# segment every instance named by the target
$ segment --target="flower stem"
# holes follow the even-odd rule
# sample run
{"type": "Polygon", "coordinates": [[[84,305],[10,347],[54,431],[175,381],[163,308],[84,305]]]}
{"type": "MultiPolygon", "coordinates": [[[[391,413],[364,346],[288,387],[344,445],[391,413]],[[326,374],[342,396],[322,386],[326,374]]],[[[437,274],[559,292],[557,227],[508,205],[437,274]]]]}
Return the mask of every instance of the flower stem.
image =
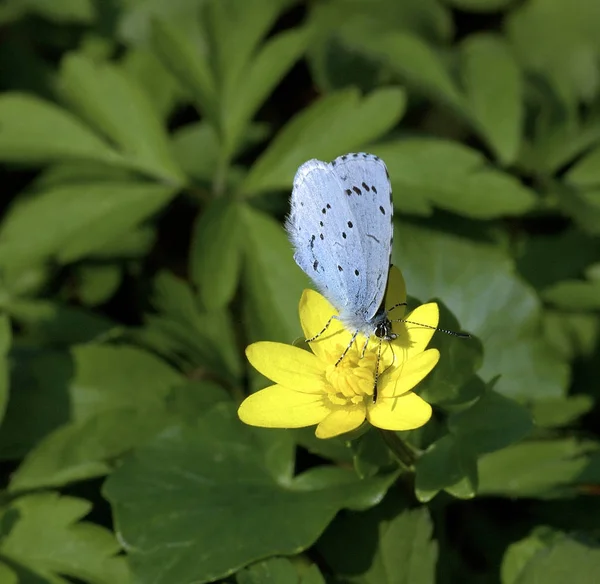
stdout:
{"type": "Polygon", "coordinates": [[[383,439],[395,457],[400,463],[404,467],[408,470],[412,470],[416,461],[416,458],[414,453],[406,443],[394,432],[387,430],[380,430],[383,439]]]}

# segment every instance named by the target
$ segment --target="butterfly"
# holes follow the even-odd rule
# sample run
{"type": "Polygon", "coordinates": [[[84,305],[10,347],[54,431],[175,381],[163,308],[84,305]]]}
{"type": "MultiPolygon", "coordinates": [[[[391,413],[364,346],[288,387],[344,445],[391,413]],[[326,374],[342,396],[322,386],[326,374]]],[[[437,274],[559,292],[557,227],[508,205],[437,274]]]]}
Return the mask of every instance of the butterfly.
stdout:
{"type": "MultiPolygon", "coordinates": [[[[286,221],[286,229],[294,250],[294,259],[298,265],[312,280],[318,289],[338,311],[339,316],[332,316],[319,333],[306,341],[313,341],[323,334],[333,318],[338,318],[352,334],[351,341],[337,361],[337,366],[351,347],[358,334],[363,334],[368,341],[371,336],[378,337],[380,351],[382,341],[393,341],[397,336],[392,329],[392,323],[385,308],[384,298],[390,269],[393,238],[393,214],[392,191],[389,174],[385,163],[376,155],[364,153],[351,153],[339,157],[329,163],[314,159],[307,161],[299,167],[294,178],[290,213],[286,221]]],[[[374,400],[380,365],[376,364],[374,400]]],[[[443,329],[435,329],[459,336],[470,336],[443,329]]]]}

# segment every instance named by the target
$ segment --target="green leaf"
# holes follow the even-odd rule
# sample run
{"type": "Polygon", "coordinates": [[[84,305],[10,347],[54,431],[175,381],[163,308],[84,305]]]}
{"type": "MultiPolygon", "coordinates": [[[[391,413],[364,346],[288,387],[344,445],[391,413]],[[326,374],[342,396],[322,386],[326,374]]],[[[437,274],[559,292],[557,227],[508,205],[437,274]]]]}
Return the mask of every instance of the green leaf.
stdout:
{"type": "Polygon", "coordinates": [[[27,455],[17,470],[12,474],[8,489],[11,493],[49,487],[59,487],[75,482],[109,474],[112,469],[111,461],[150,438],[165,426],[170,420],[165,403],[148,405],[143,403],[135,407],[122,407],[92,415],[82,421],[65,424],[51,433],[38,443],[27,455]]]}
{"type": "MultiPolygon", "coordinates": [[[[451,408],[473,400],[479,397],[484,391],[481,380],[473,376],[480,367],[483,359],[483,350],[480,341],[473,337],[469,339],[458,339],[452,335],[438,333],[427,347],[439,349],[441,357],[440,361],[434,369],[418,386],[419,395],[429,403],[451,408]]],[[[460,327],[457,320],[452,316],[442,303],[438,302],[440,310],[440,327],[453,331],[458,331],[460,327]]]]}
{"type": "Polygon", "coordinates": [[[548,235],[530,234],[522,244],[517,263],[520,272],[538,290],[543,289],[563,280],[578,278],[588,265],[600,256],[600,247],[599,243],[576,228],[570,228],[558,234],[548,235]]]}
{"type": "Polygon", "coordinates": [[[565,175],[565,181],[575,186],[583,189],[593,187],[600,188],[600,147],[596,147],[588,153],[573,166],[565,175]]]}
{"type": "Polygon", "coordinates": [[[55,0],[50,3],[40,0],[20,0],[20,2],[26,6],[26,10],[56,23],[73,23],[92,24],[97,15],[95,6],[93,0],[55,0]]]}
{"type": "Polygon", "coordinates": [[[45,300],[20,300],[16,298],[5,305],[6,311],[19,326],[21,333],[21,339],[34,344],[49,345],[53,347],[67,346],[77,343],[89,342],[108,335],[114,326],[114,322],[100,314],[76,307],[45,300]]]}
{"type": "Polygon", "coordinates": [[[12,338],[11,321],[5,314],[0,314],[0,428],[6,411],[9,398],[9,375],[10,371],[7,356],[11,346],[12,338]]]}
{"type": "Polygon", "coordinates": [[[250,62],[238,81],[230,95],[223,109],[223,117],[225,148],[226,156],[231,157],[239,146],[250,121],[257,110],[291,67],[302,55],[308,43],[308,31],[296,29],[291,31],[281,33],[266,42],[264,46],[250,62]]]}
{"type": "Polygon", "coordinates": [[[95,265],[89,264],[79,265],[76,271],[76,278],[78,282],[78,296],[81,303],[87,306],[95,306],[107,302],[115,293],[122,281],[122,268],[116,264],[103,264],[95,265]]]}
{"type": "MultiPolygon", "coordinates": [[[[121,66],[125,74],[134,78],[152,103],[161,119],[166,119],[182,96],[182,91],[180,85],[173,75],[168,71],[155,54],[148,49],[130,49],[121,61],[121,66]]],[[[180,165],[180,161],[175,157],[180,165]]]]}
{"type": "Polygon", "coordinates": [[[242,373],[241,357],[236,343],[234,326],[230,315],[227,311],[214,309],[209,311],[201,309],[193,292],[188,284],[167,272],[162,272],[156,277],[153,304],[160,314],[146,317],[146,325],[136,336],[141,341],[174,362],[180,362],[180,367],[197,376],[199,370],[206,367],[215,375],[235,384],[242,373]]]}
{"type": "Polygon", "coordinates": [[[61,92],[70,104],[92,125],[120,147],[124,156],[129,160],[130,165],[149,175],[171,184],[180,185],[184,183],[185,178],[171,156],[165,129],[152,104],[134,78],[115,66],[108,63],[97,64],[82,55],[74,53],[65,57],[62,62],[59,84],[61,92]]]}
{"type": "Polygon", "coordinates": [[[543,291],[542,298],[549,303],[566,310],[592,311],[600,309],[600,281],[566,280],[555,284],[543,291]]]}
{"type": "Polygon", "coordinates": [[[415,199],[420,201],[424,213],[429,213],[431,205],[477,219],[489,219],[514,214],[522,214],[532,209],[536,203],[536,198],[532,191],[524,186],[514,177],[490,167],[482,154],[455,142],[430,138],[411,138],[381,143],[371,146],[370,150],[381,157],[387,163],[393,189],[397,195],[395,201],[396,209],[404,210],[404,199],[408,196],[407,213],[415,209],[415,199]]]}
{"type": "Polygon", "coordinates": [[[537,401],[532,404],[532,412],[535,425],[539,428],[556,428],[573,424],[577,419],[590,411],[594,406],[594,400],[588,395],[575,395],[563,398],[541,401],[537,401]]]}
{"type": "Polygon", "coordinates": [[[87,344],[73,349],[74,372],[68,388],[72,422],[59,427],[37,443],[11,478],[9,490],[16,491],[53,486],[60,486],[76,481],[106,474],[110,469],[108,462],[151,436],[168,422],[166,400],[172,389],[183,382],[183,377],[157,358],[136,348],[123,345],[117,347],[87,344]]]}
{"type": "Polygon", "coordinates": [[[578,313],[564,311],[546,310],[543,323],[544,331],[544,336],[557,352],[566,359],[573,360],[578,357],[588,357],[592,355],[597,345],[600,333],[598,329],[596,318],[590,318],[590,314],[586,312],[578,313]]]}
{"type": "Polygon", "coordinates": [[[510,5],[513,0],[444,0],[444,3],[464,11],[468,11],[477,13],[496,12],[510,5]]]}
{"type": "Polygon", "coordinates": [[[512,497],[538,497],[547,498],[570,493],[568,486],[575,480],[588,464],[586,453],[590,449],[590,444],[580,443],[572,438],[552,440],[523,442],[484,456],[479,459],[479,494],[484,495],[496,495],[512,497]]]}
{"type": "MultiPolygon", "coordinates": [[[[485,380],[501,374],[495,389],[504,396],[532,400],[559,397],[564,394],[569,375],[568,363],[540,336],[541,318],[541,305],[535,293],[516,275],[512,260],[501,251],[490,245],[402,223],[398,230],[400,237],[395,238],[393,263],[401,267],[406,281],[410,283],[409,294],[425,301],[431,298],[441,298],[457,317],[463,329],[476,335],[484,343],[485,353],[482,369],[477,373],[485,380]]],[[[457,342],[470,342],[467,340],[453,339],[457,342]]]]}
{"type": "Polygon", "coordinates": [[[584,0],[575,0],[571,2],[552,0],[533,0],[516,7],[508,16],[505,24],[508,37],[514,46],[522,63],[533,73],[543,76],[550,82],[567,106],[574,107],[578,100],[590,102],[597,94],[600,83],[600,76],[596,65],[600,44],[595,29],[600,21],[600,5],[594,1],[584,0]]]}
{"type": "Polygon", "coordinates": [[[271,558],[264,561],[258,562],[240,571],[236,576],[236,580],[237,584],[308,584],[309,582],[317,584],[325,582],[317,567],[313,564],[310,569],[311,574],[307,573],[302,577],[299,572],[302,566],[295,566],[288,558],[271,558]]]}
{"type": "Polygon", "coordinates": [[[210,183],[215,175],[219,157],[219,137],[214,126],[204,121],[183,126],[173,133],[171,144],[173,155],[185,171],[187,175],[205,183],[210,183]]]}
{"type": "Polygon", "coordinates": [[[277,340],[288,343],[293,342],[301,333],[298,315],[298,305],[303,289],[310,286],[307,278],[293,260],[289,242],[282,227],[270,217],[249,207],[244,209],[243,222],[245,238],[245,258],[243,276],[245,294],[244,299],[245,324],[249,340],[277,340]]]}
{"type": "Polygon", "coordinates": [[[574,114],[572,110],[560,103],[558,97],[553,94],[551,89],[546,84],[541,91],[534,104],[539,113],[536,117],[536,123],[534,127],[533,143],[529,145],[525,143],[520,162],[528,172],[534,172],[547,176],[551,176],[597,145],[600,140],[600,119],[598,113],[593,110],[586,112],[585,117],[574,114]]]}
{"type": "Polygon", "coordinates": [[[342,2],[322,2],[311,5],[308,23],[311,33],[309,56],[313,77],[320,88],[326,93],[350,86],[355,86],[367,91],[387,82],[390,74],[389,67],[365,48],[365,39],[377,38],[384,34],[401,31],[413,32],[428,39],[438,41],[451,39],[453,32],[452,14],[436,0],[421,0],[417,2],[397,2],[393,0],[375,0],[365,3],[360,0],[346,0],[342,2]]]}
{"type": "Polygon", "coordinates": [[[36,178],[30,187],[32,191],[42,191],[71,184],[139,181],[139,174],[129,169],[112,166],[102,162],[88,161],[69,161],[55,163],[44,169],[36,178]]]}
{"type": "Polygon", "coordinates": [[[30,494],[11,502],[3,511],[4,518],[11,513],[17,513],[18,517],[11,530],[0,540],[0,554],[2,558],[8,560],[12,568],[19,571],[26,569],[38,578],[19,579],[19,582],[40,582],[39,578],[52,583],[60,584],[68,582],[62,576],[93,584],[126,584],[130,582],[128,568],[124,557],[118,557],[120,546],[112,533],[104,527],[80,520],[91,511],[92,504],[87,501],[67,496],[60,497],[57,493],[30,494]]]}
{"type": "Polygon", "coordinates": [[[436,100],[442,100],[459,112],[462,112],[466,104],[462,95],[443,62],[432,48],[423,40],[417,36],[407,32],[390,32],[386,34],[375,34],[368,38],[363,38],[362,43],[364,48],[383,58],[390,67],[404,77],[409,84],[436,100]]]}
{"type": "Polygon", "coordinates": [[[371,506],[380,499],[396,475],[359,481],[352,473],[333,467],[315,469],[297,477],[275,480],[265,464],[265,438],[257,442],[255,430],[242,425],[229,405],[218,405],[199,418],[195,428],[171,427],[145,447],[139,450],[111,475],[105,485],[105,494],[113,506],[119,536],[128,551],[135,574],[140,581],[152,580],[156,584],[209,582],[225,576],[252,562],[275,555],[293,554],[311,545],[341,508],[371,506]]]}
{"type": "Polygon", "coordinates": [[[358,91],[351,89],[334,93],[322,98],[295,116],[272,141],[267,149],[252,167],[241,188],[242,192],[247,195],[254,195],[265,191],[289,188],[299,165],[311,158],[330,160],[342,154],[359,148],[390,130],[401,117],[405,106],[405,93],[399,88],[390,87],[377,90],[361,99],[358,91]],[[327,126],[327,131],[323,131],[324,122],[327,126]]]}
{"type": "Polygon", "coordinates": [[[393,468],[398,463],[393,457],[390,449],[384,440],[381,433],[374,428],[370,428],[369,431],[352,440],[349,444],[353,451],[353,461],[355,470],[358,476],[362,478],[376,476],[382,469],[389,468],[393,468]]]}
{"type": "Polygon", "coordinates": [[[314,563],[302,574],[302,578],[299,584],[326,584],[325,578],[321,573],[318,567],[314,563]]]}
{"type": "Polygon", "coordinates": [[[519,574],[530,560],[540,551],[548,548],[556,539],[560,537],[560,532],[554,531],[546,527],[542,526],[534,529],[533,533],[529,536],[517,542],[510,545],[507,549],[502,562],[501,571],[501,578],[502,584],[514,584],[518,578],[519,574]]]}
{"type": "Polygon", "coordinates": [[[210,122],[215,128],[219,128],[216,82],[206,54],[206,46],[203,51],[198,50],[188,35],[182,33],[181,29],[170,22],[160,19],[152,20],[151,35],[152,48],[167,69],[190,95],[195,102],[198,109],[210,122]]]}
{"type": "Polygon", "coordinates": [[[531,556],[525,562],[519,573],[507,574],[507,578],[503,580],[503,584],[533,584],[541,582],[549,584],[560,584],[568,581],[573,582],[584,582],[593,581],[600,568],[600,550],[597,545],[586,545],[585,541],[566,535],[561,537],[557,535],[553,541],[540,541],[536,538],[530,543],[526,540],[512,545],[509,551],[517,545],[522,546],[528,546],[521,553],[525,552],[526,556],[531,556]]]}
{"type": "Polygon", "coordinates": [[[475,496],[478,484],[478,473],[476,460],[468,444],[463,444],[458,437],[448,434],[432,444],[418,460],[415,467],[416,476],[415,481],[415,492],[418,499],[422,502],[429,502],[440,490],[444,489],[460,498],[468,499],[475,496]]]}
{"type": "Polygon", "coordinates": [[[347,514],[336,519],[318,542],[318,548],[330,568],[342,577],[344,582],[359,582],[363,584],[431,584],[435,582],[436,563],[438,554],[436,541],[432,540],[433,526],[427,507],[399,510],[398,498],[392,503],[392,497],[388,497],[381,505],[365,512],[347,514]]]}
{"type": "MultiPolygon", "coordinates": [[[[186,174],[205,185],[212,183],[212,190],[215,191],[215,179],[218,173],[219,157],[219,137],[213,126],[204,121],[185,125],[174,132],[171,144],[173,154],[186,174]]],[[[269,128],[267,124],[254,123],[245,127],[241,142],[236,145],[238,149],[233,153],[237,155],[246,148],[263,142],[269,135],[269,128]]],[[[237,174],[242,172],[241,168],[234,167],[230,169],[225,178],[233,189],[238,178],[237,174]]],[[[224,191],[230,190],[228,186],[224,191]]]]}
{"type": "Polygon", "coordinates": [[[137,408],[162,409],[164,401],[170,390],[184,381],[183,376],[166,363],[151,354],[134,347],[125,345],[116,346],[87,344],[78,346],[72,350],[75,368],[74,377],[70,385],[71,407],[72,416],[75,421],[83,421],[99,413],[119,409],[137,408]]]}
{"type": "Polygon", "coordinates": [[[499,394],[489,387],[485,393],[475,403],[466,409],[452,414],[448,420],[448,427],[451,433],[456,437],[475,454],[481,454],[501,449],[526,437],[534,429],[531,415],[527,409],[516,402],[499,394]]]}
{"type": "Polygon", "coordinates": [[[58,426],[68,421],[70,415],[68,385],[73,373],[73,365],[69,355],[66,351],[14,348],[11,354],[10,386],[19,387],[19,391],[11,392],[5,417],[0,428],[0,459],[17,459],[22,457],[40,440],[58,426]]]}
{"type": "Polygon", "coordinates": [[[581,190],[574,189],[566,185],[558,184],[553,184],[551,195],[555,196],[558,201],[558,207],[568,216],[572,218],[574,222],[586,235],[595,236],[600,235],[600,188],[581,190]]]}
{"type": "Polygon", "coordinates": [[[14,571],[5,564],[0,563],[0,581],[6,584],[19,584],[18,576],[14,571]]]}
{"type": "Polygon", "coordinates": [[[484,33],[469,36],[461,45],[462,73],[470,113],[502,165],[509,165],[515,161],[519,153],[524,111],[522,99],[522,82],[521,73],[515,60],[502,37],[484,33]]]}
{"type": "Polygon", "coordinates": [[[244,233],[241,228],[243,211],[237,203],[225,201],[221,198],[210,203],[197,218],[192,236],[190,255],[190,271],[192,280],[199,292],[199,296],[207,310],[225,307],[232,298],[237,288],[243,250],[242,246],[244,233]]]}
{"type": "Polygon", "coordinates": [[[137,46],[148,47],[152,41],[152,27],[155,21],[164,20],[175,26],[179,33],[200,42],[202,47],[204,42],[203,33],[200,26],[201,22],[198,17],[204,7],[209,0],[174,0],[168,3],[161,0],[153,0],[137,1],[123,1],[117,32],[118,38],[128,46],[137,46]]]}
{"type": "MultiPolygon", "coordinates": [[[[219,89],[220,97],[228,103],[232,93],[239,91],[239,82],[245,69],[252,66],[251,62],[260,41],[274,25],[278,14],[293,2],[290,0],[256,0],[251,4],[244,0],[220,0],[206,5],[206,30],[209,37],[214,70],[219,79],[220,85],[219,89]],[[235,38],[237,42],[231,43],[230,38],[235,38]]],[[[227,113],[227,109],[222,109],[221,114],[223,121],[227,113]]]]}
{"type": "Polygon", "coordinates": [[[174,188],[151,183],[108,182],[104,183],[81,183],[52,188],[23,199],[18,199],[8,212],[0,228],[0,263],[7,265],[34,263],[53,258],[62,263],[71,262],[102,248],[116,239],[124,236],[140,223],[166,205],[176,193],[174,188]]]}
{"type": "Polygon", "coordinates": [[[0,160],[7,162],[15,162],[33,164],[42,164],[59,160],[90,160],[123,166],[123,157],[79,120],[66,111],[55,105],[30,95],[15,93],[4,93],[0,98],[0,160]]]}

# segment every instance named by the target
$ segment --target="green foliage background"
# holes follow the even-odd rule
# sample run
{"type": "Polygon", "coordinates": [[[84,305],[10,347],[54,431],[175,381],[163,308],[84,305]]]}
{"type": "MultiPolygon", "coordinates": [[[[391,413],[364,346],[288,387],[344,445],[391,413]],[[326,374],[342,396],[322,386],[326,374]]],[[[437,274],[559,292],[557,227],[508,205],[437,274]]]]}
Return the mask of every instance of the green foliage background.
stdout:
{"type": "Polygon", "coordinates": [[[4,194],[0,233],[0,447],[3,488],[0,512],[0,583],[193,584],[215,581],[244,584],[588,583],[600,574],[599,312],[600,308],[600,6],[596,0],[57,0],[5,0],[0,6],[0,172],[4,194]],[[243,348],[254,340],[294,341],[300,334],[296,303],[309,283],[295,264],[282,226],[295,169],[308,158],[330,159],[353,150],[380,154],[391,172],[396,214],[394,262],[403,271],[412,300],[439,300],[443,326],[472,332],[472,342],[435,335],[443,360],[417,390],[434,405],[435,416],[424,428],[402,435],[419,456],[414,472],[401,472],[377,432],[353,440],[317,441],[312,431],[259,430],[241,425],[234,412],[246,393],[264,385],[245,362],[243,348]]]}

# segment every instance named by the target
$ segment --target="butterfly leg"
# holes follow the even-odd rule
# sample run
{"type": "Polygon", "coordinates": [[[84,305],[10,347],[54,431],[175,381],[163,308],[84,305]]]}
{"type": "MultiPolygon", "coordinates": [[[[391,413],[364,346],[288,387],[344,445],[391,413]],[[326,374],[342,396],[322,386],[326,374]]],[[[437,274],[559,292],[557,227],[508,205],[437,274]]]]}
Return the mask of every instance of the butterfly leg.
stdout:
{"type": "Polygon", "coordinates": [[[339,320],[339,316],[335,315],[332,315],[327,322],[323,329],[318,333],[312,337],[304,340],[309,343],[314,341],[318,339],[322,334],[324,334],[330,325],[331,321],[334,319],[339,320]]]}
{"type": "Polygon", "coordinates": [[[369,337],[367,337],[361,353],[361,359],[364,358],[369,341],[369,337]]]}
{"type": "MultiPolygon", "coordinates": [[[[375,374],[373,393],[373,403],[375,403],[377,398],[377,386],[380,375],[379,372],[379,365],[381,353],[381,344],[384,339],[380,339],[380,343],[379,344],[377,362],[375,374]]],[[[390,343],[390,348],[392,352],[393,357],[392,362],[381,374],[382,375],[390,368],[394,365],[395,361],[395,354],[392,343],[390,343]]]]}
{"type": "Polygon", "coordinates": [[[353,334],[353,335],[348,345],[336,362],[335,365],[336,366],[341,362],[351,347],[355,340],[359,332],[357,329],[353,334]]]}

